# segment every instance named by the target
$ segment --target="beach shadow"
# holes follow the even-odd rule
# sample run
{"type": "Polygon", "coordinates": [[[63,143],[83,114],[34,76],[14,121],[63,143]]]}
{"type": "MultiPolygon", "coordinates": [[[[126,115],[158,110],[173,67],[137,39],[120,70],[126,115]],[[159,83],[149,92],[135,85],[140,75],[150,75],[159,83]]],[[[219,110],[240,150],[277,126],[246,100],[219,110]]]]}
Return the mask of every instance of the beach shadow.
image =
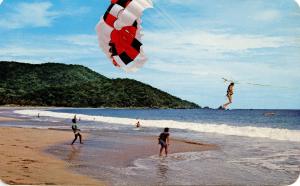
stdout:
{"type": "Polygon", "coordinates": [[[67,160],[70,161],[76,160],[81,151],[82,146],[77,146],[71,145],[70,151],[67,157],[67,160]]]}

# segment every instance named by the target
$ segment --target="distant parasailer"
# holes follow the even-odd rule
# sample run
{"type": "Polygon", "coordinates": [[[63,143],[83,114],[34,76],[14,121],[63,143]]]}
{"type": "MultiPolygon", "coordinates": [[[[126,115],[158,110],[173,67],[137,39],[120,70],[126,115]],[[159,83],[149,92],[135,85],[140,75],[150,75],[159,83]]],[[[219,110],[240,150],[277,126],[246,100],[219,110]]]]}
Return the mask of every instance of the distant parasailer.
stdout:
{"type": "Polygon", "coordinates": [[[142,47],[141,38],[141,18],[142,14],[145,9],[154,7],[151,0],[111,0],[111,4],[104,15],[100,20],[96,27],[99,42],[99,46],[116,67],[120,67],[126,71],[135,71],[144,64],[147,60],[142,47]]]}

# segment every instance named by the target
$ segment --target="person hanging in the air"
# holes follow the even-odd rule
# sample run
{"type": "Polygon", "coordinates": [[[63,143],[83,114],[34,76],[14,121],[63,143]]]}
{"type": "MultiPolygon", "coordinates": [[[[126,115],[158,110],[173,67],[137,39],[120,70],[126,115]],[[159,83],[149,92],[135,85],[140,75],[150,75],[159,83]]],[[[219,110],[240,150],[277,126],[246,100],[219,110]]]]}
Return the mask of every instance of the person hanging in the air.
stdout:
{"type": "Polygon", "coordinates": [[[222,107],[223,109],[227,109],[228,105],[230,105],[232,103],[232,99],[234,88],[234,84],[235,83],[231,82],[227,89],[227,92],[226,97],[228,98],[228,102],[223,105],[222,107]]]}

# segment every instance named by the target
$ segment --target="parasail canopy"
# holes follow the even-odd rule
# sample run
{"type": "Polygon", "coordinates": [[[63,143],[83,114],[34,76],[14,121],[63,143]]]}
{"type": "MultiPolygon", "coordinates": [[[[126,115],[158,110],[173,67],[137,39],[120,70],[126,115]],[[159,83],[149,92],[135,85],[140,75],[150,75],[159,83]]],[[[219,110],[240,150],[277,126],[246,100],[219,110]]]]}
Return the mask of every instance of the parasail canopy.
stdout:
{"type": "Polygon", "coordinates": [[[147,60],[142,47],[141,38],[141,18],[142,14],[145,9],[154,7],[151,0],[111,0],[111,3],[104,15],[98,23],[96,27],[96,31],[98,36],[99,46],[116,67],[120,67],[126,71],[135,71],[144,64],[147,60]]]}

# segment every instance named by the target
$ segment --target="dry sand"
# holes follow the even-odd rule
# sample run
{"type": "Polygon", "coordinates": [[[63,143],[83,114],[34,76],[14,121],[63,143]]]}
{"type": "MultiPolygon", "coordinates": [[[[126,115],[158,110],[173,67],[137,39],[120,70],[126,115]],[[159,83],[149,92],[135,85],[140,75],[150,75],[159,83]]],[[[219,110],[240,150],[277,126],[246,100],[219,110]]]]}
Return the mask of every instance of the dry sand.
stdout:
{"type": "Polygon", "coordinates": [[[11,184],[18,184],[43,185],[47,184],[64,185],[101,185],[101,181],[94,180],[88,177],[74,173],[67,169],[67,163],[61,160],[59,160],[50,155],[43,152],[44,149],[51,145],[62,142],[69,141],[73,138],[72,133],[68,132],[49,130],[16,128],[6,127],[0,127],[0,179],[6,183],[11,184]]]}

